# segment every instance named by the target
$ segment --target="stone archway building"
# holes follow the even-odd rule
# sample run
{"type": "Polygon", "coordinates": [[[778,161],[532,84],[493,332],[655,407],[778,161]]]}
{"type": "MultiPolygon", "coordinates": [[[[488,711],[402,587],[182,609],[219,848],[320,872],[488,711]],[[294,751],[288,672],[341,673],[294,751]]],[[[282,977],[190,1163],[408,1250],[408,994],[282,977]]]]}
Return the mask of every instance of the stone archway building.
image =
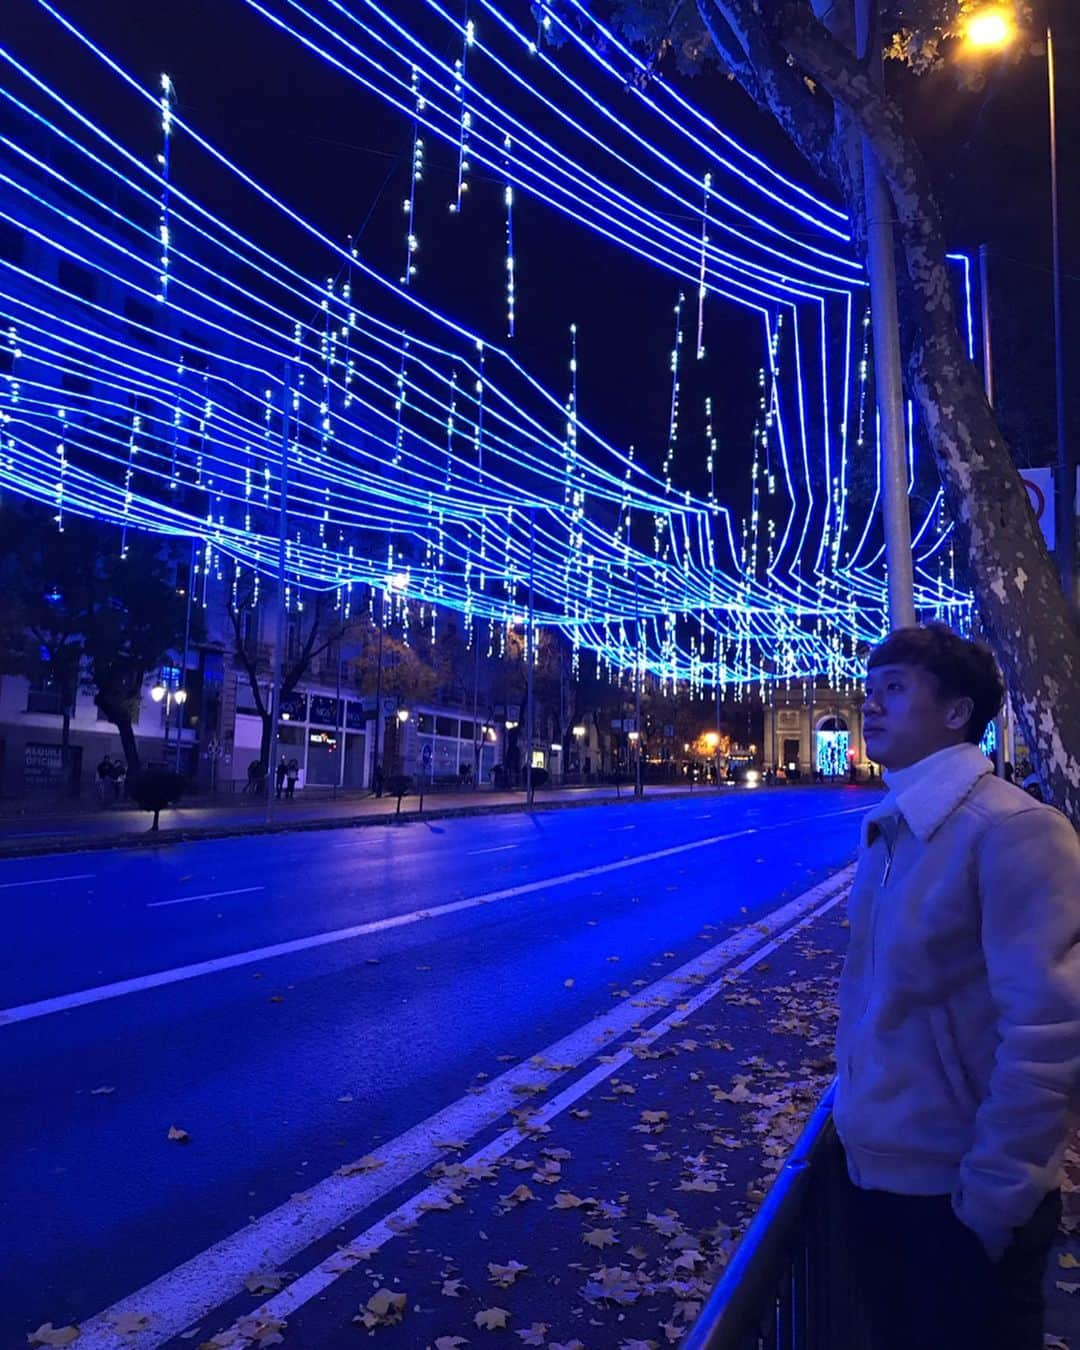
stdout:
{"type": "Polygon", "coordinates": [[[862,777],[870,771],[863,735],[861,708],[864,694],[858,689],[839,691],[821,683],[815,688],[805,680],[787,688],[777,685],[772,688],[764,712],[764,767],[788,772],[793,765],[803,779],[811,777],[818,764],[818,748],[826,737],[821,733],[847,732],[848,764],[853,762],[862,777]]]}

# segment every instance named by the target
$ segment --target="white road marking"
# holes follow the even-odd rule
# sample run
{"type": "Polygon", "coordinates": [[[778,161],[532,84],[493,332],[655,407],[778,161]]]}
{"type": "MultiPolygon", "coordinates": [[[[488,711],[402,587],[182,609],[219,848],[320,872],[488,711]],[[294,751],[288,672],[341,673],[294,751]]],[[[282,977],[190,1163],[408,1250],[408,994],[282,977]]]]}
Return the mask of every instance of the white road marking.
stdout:
{"type": "Polygon", "coordinates": [[[865,806],[708,837],[560,875],[424,909],[212,959],[0,1010],[0,1023],[2,1027],[219,972],[352,939],[524,895],[714,845],[737,838],[836,816],[865,812],[865,806]]]}
{"type": "Polygon", "coordinates": [[[243,888],[183,897],[163,901],[147,903],[147,908],[169,906],[207,899],[224,897],[255,892],[264,890],[266,886],[254,886],[243,888]]]}
{"type": "Polygon", "coordinates": [[[468,856],[474,856],[499,851],[504,851],[518,847],[518,844],[507,844],[503,845],[468,851],[468,856]]]}
{"type": "Polygon", "coordinates": [[[45,1016],[235,968],[333,944],[516,897],[711,846],[729,840],[842,815],[866,812],[865,806],[716,835],[552,877],[424,909],[212,959],[0,1010],[0,1028],[45,1016]]]}
{"type": "MultiPolygon", "coordinates": [[[[116,1320],[131,1313],[149,1317],[150,1326],[123,1339],[128,1350],[154,1350],[243,1290],[244,1277],[254,1269],[279,1269],[309,1245],[365,1211],[387,1194],[414,1179],[446,1153],[439,1141],[471,1139],[521,1104],[520,1086],[527,1083],[554,1083],[570,1070],[537,1068],[537,1062],[577,1068],[603,1048],[604,1052],[643,1021],[642,1002],[674,1009],[635,1038],[634,1044],[650,1043],[727,987],[734,973],[742,973],[841,901],[855,869],[852,865],[728,938],[495,1079],[480,1092],[463,1097],[375,1150],[384,1165],[375,1172],[342,1177],[335,1173],[136,1292],[80,1324],[79,1350],[116,1350],[116,1320]],[[686,983],[704,977],[712,980],[688,1000],[686,983]]],[[[625,1065],[634,1053],[628,1043],[609,1061],[595,1067],[548,1102],[530,1119],[538,1124],[546,1122],[625,1065]]],[[[332,1257],[258,1309],[280,1317],[309,1301],[333,1280],[332,1257]]],[[[436,1187],[428,1188],[363,1233],[363,1239],[386,1240],[396,1214],[413,1213],[436,1187]]],[[[520,1143],[523,1137],[516,1125],[467,1161],[499,1156],[520,1143]]]]}
{"type": "Polygon", "coordinates": [[[4,883],[0,883],[0,889],[48,884],[55,884],[86,879],[93,879],[96,874],[76,874],[68,876],[52,877],[4,883]]]}

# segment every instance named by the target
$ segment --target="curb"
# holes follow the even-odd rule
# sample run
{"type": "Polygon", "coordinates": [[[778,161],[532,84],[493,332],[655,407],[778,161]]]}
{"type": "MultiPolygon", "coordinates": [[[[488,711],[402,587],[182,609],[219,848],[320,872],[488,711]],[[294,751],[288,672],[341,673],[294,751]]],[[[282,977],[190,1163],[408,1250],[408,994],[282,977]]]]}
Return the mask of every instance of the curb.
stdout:
{"type": "Polygon", "coordinates": [[[637,804],[702,797],[703,793],[715,789],[702,789],[697,792],[666,793],[663,797],[644,797],[639,800],[631,794],[622,797],[561,801],[534,802],[531,809],[526,802],[402,811],[398,814],[368,814],[320,818],[311,820],[194,827],[92,837],[71,835],[38,843],[31,839],[9,844],[0,843],[0,860],[118,849],[134,849],[225,838],[398,825],[461,817],[552,811],[637,804]]]}

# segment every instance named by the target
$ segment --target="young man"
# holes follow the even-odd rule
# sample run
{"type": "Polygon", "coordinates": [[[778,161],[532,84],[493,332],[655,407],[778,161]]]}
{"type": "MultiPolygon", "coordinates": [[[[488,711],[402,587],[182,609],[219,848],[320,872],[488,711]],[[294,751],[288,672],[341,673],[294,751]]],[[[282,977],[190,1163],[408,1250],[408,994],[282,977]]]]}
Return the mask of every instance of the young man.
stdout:
{"type": "Polygon", "coordinates": [[[933,624],[895,632],[869,656],[863,717],[867,754],[884,768],[888,794],[863,821],[862,849],[850,899],[850,942],[840,986],[835,1121],[847,1159],[849,1246],[879,1345],[892,1350],[1042,1350],[1042,1277],[1060,1214],[1060,1170],[1067,1133],[1069,1097],[1080,1079],[1080,843],[1067,818],[996,776],[977,744],[1003,701],[1002,682],[988,649],[933,624]]]}

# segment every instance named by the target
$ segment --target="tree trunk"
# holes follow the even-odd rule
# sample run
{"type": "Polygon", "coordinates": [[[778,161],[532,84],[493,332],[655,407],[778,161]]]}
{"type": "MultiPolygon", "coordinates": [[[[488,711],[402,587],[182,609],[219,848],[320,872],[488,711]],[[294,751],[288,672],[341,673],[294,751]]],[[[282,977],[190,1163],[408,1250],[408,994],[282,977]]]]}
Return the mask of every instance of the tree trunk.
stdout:
{"type": "Polygon", "coordinates": [[[129,708],[124,700],[114,701],[99,690],[95,698],[95,703],[106,719],[116,726],[124,753],[129,778],[133,780],[138,777],[141,767],[138,749],[129,708]]]}
{"type": "Polygon", "coordinates": [[[272,718],[268,712],[260,712],[261,727],[260,750],[260,761],[265,771],[270,772],[271,768],[269,764],[270,750],[272,738],[272,718]]]}
{"type": "Polygon", "coordinates": [[[1080,826],[1080,637],[1025,491],[972,363],[967,358],[961,344],[945,256],[944,231],[926,166],[897,109],[857,61],[798,5],[787,5],[778,23],[782,42],[798,63],[850,112],[873,147],[896,208],[898,233],[910,285],[906,290],[914,334],[908,344],[908,377],[921,411],[956,532],[958,551],[969,577],[984,626],[1004,672],[1023,735],[1050,799],[1080,826]]]}

